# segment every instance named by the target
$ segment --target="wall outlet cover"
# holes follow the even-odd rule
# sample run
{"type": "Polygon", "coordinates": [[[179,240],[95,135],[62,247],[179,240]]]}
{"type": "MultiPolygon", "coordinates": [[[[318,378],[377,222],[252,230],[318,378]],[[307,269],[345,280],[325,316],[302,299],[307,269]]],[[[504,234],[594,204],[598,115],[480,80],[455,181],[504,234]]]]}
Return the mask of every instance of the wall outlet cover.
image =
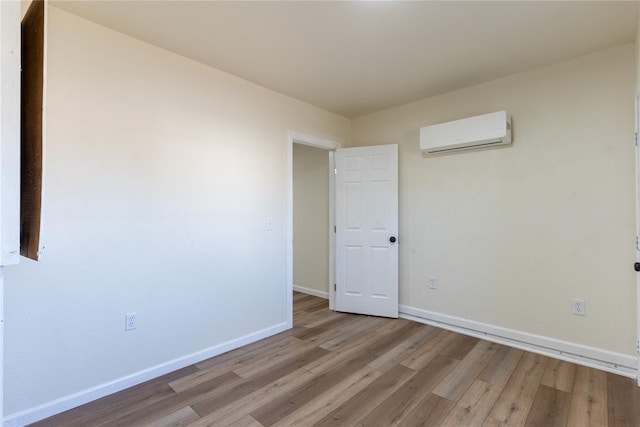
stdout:
{"type": "Polygon", "coordinates": [[[125,331],[128,331],[133,330],[137,328],[137,314],[134,312],[130,312],[132,313],[127,313],[125,316],[125,331]]]}
{"type": "Polygon", "coordinates": [[[585,300],[583,299],[574,298],[571,302],[571,312],[574,316],[575,315],[585,316],[586,312],[585,300]]]}

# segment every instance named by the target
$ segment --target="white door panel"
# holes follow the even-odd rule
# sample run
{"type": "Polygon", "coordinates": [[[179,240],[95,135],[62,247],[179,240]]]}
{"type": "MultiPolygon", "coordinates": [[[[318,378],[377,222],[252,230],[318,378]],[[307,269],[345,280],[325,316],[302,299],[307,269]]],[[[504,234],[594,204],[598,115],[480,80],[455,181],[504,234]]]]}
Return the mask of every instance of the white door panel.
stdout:
{"type": "Polygon", "coordinates": [[[338,149],[335,154],[336,164],[336,275],[337,286],[336,293],[336,310],[341,311],[398,318],[398,243],[391,238],[397,238],[398,226],[398,189],[397,145],[378,146],[338,149]]]}

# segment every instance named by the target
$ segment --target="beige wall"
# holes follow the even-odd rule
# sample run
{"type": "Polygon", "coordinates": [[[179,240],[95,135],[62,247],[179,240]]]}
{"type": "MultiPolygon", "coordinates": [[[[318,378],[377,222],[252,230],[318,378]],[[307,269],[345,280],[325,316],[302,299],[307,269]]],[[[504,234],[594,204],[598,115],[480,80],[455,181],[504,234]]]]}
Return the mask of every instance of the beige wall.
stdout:
{"type": "Polygon", "coordinates": [[[294,213],[293,220],[294,246],[293,281],[295,285],[328,294],[329,268],[329,156],[328,150],[297,144],[293,145],[293,207],[294,213]]]}
{"type": "Polygon", "coordinates": [[[286,270],[287,133],[289,129],[338,141],[348,140],[350,124],[348,120],[86,21],[52,7],[50,11],[46,142],[41,262],[26,261],[6,271],[5,364],[5,414],[10,417],[20,412],[40,414],[80,402],[80,398],[96,398],[103,392],[159,369],[169,369],[287,325],[286,270]],[[124,332],[124,315],[137,311],[138,329],[124,332]]]}
{"type": "Polygon", "coordinates": [[[635,275],[631,267],[635,257],[633,102],[635,79],[634,45],[630,44],[361,117],[352,122],[352,142],[356,145],[398,143],[400,147],[400,302],[404,305],[630,355],[634,354],[636,334],[635,275]],[[425,158],[418,148],[419,127],[503,109],[513,115],[514,146],[425,158]],[[569,314],[571,298],[586,299],[586,317],[569,314]],[[426,286],[429,275],[438,277],[439,289],[431,290],[426,286]]]}

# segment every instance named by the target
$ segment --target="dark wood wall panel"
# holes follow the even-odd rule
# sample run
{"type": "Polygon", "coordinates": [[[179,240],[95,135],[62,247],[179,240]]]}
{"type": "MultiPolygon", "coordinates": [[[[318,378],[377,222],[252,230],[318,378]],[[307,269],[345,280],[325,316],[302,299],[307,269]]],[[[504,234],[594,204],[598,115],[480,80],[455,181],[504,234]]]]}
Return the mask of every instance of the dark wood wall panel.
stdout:
{"type": "Polygon", "coordinates": [[[37,261],[39,248],[40,230],[42,189],[43,135],[43,97],[44,75],[44,46],[45,2],[40,0],[35,0],[31,4],[22,22],[21,28],[22,44],[21,109],[21,175],[20,254],[37,261]]]}

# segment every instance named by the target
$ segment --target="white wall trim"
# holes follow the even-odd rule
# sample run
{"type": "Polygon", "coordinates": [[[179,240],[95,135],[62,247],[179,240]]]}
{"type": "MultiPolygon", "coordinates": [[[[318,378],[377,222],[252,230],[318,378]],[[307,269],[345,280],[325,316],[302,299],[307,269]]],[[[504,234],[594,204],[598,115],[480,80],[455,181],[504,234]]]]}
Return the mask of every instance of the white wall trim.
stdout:
{"type": "Polygon", "coordinates": [[[336,294],[335,290],[336,278],[336,234],[335,232],[336,222],[335,201],[336,197],[335,150],[331,150],[329,153],[329,235],[329,281],[328,285],[329,293],[328,292],[329,306],[329,310],[335,310],[335,304],[336,294]]]}
{"type": "Polygon", "coordinates": [[[296,143],[329,150],[334,150],[340,148],[340,144],[334,141],[298,132],[290,130],[288,132],[288,136],[292,142],[296,143]]]}
{"type": "Polygon", "coordinates": [[[286,273],[285,294],[286,308],[287,312],[285,314],[288,328],[293,328],[293,148],[294,138],[290,130],[287,135],[286,158],[287,156],[286,185],[286,216],[285,220],[286,256],[286,273]]]}
{"type": "Polygon", "coordinates": [[[289,329],[288,324],[284,322],[220,344],[155,366],[109,382],[46,403],[11,415],[4,419],[3,426],[9,427],[26,425],[46,418],[51,416],[136,385],[146,381],[188,366],[268,337],[289,329]]]}
{"type": "MultiPolygon", "coordinates": [[[[635,159],[635,200],[636,204],[635,208],[636,224],[636,261],[640,262],[640,246],[638,241],[640,234],[640,151],[636,139],[636,144],[634,149],[635,159]]],[[[640,275],[636,273],[635,277],[636,291],[636,327],[637,333],[636,340],[636,345],[637,351],[640,350],[640,275]]],[[[634,126],[635,138],[638,138],[640,131],[640,93],[636,93],[635,102],[634,126]]],[[[637,366],[640,372],[640,352],[638,352],[637,366]]],[[[636,384],[640,387],[640,375],[636,379],[636,384]]],[[[640,84],[640,80],[635,83],[640,84]]],[[[640,36],[640,31],[637,36],[640,36]]]]}
{"type": "Polygon", "coordinates": [[[506,328],[417,308],[404,305],[399,306],[400,317],[450,330],[467,335],[555,358],[633,378],[637,378],[637,358],[633,356],[538,335],[506,328]]]}
{"type": "Polygon", "coordinates": [[[329,299],[329,293],[297,285],[293,284],[293,290],[299,292],[310,295],[318,297],[325,299],[329,299]]]}

